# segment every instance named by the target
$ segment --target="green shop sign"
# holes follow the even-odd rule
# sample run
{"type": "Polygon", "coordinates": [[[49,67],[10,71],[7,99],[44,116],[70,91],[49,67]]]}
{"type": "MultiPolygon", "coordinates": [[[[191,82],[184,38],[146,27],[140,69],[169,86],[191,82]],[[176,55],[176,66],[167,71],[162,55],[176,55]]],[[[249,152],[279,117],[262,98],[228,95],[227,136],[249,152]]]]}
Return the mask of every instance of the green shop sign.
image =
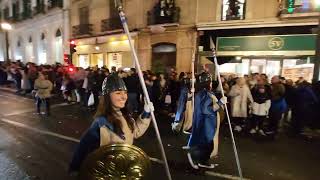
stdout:
{"type": "Polygon", "coordinates": [[[281,35],[259,36],[250,36],[228,37],[217,37],[217,52],[218,56],[269,56],[288,56],[315,55],[316,44],[316,40],[317,36],[314,34],[301,34],[297,35],[281,35]]]}

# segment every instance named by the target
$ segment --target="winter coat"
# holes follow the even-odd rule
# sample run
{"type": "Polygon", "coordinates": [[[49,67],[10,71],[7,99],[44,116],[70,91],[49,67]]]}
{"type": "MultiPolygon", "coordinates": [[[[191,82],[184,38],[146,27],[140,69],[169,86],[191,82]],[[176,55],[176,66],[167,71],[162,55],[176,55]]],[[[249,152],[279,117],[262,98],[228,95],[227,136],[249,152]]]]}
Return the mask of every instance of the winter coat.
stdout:
{"type": "Polygon", "coordinates": [[[82,137],[78,146],[77,147],[70,165],[70,171],[78,171],[80,168],[82,163],[86,156],[101,146],[115,144],[128,144],[132,145],[134,139],[141,137],[146,131],[149,126],[151,120],[149,115],[144,112],[135,122],[134,129],[133,133],[129,128],[128,125],[121,112],[117,111],[117,117],[121,121],[122,125],[122,133],[118,134],[116,133],[114,125],[108,121],[107,117],[97,117],[93,122],[90,127],[82,137]]]}
{"type": "Polygon", "coordinates": [[[240,87],[236,84],[237,85],[232,86],[230,92],[229,91],[229,95],[231,98],[231,113],[232,117],[240,117],[245,118],[249,115],[247,115],[248,109],[247,111],[248,103],[248,99],[251,104],[253,101],[253,99],[250,91],[248,87],[249,86],[243,86],[242,88],[240,87]]]}
{"type": "Polygon", "coordinates": [[[271,106],[271,95],[268,91],[266,87],[261,87],[255,86],[252,90],[253,101],[252,106],[252,114],[259,116],[266,116],[269,114],[269,110],[271,106]],[[261,88],[262,88],[266,91],[264,93],[260,93],[259,90],[261,88]]]}
{"type": "Polygon", "coordinates": [[[278,112],[282,113],[286,112],[288,107],[286,102],[285,99],[285,88],[283,84],[277,83],[271,85],[271,106],[270,111],[274,112],[278,112]]]}
{"type": "Polygon", "coordinates": [[[35,83],[34,88],[35,89],[37,90],[36,97],[38,97],[42,99],[48,98],[51,97],[51,92],[53,88],[53,84],[48,80],[44,80],[36,79],[35,83]]]}

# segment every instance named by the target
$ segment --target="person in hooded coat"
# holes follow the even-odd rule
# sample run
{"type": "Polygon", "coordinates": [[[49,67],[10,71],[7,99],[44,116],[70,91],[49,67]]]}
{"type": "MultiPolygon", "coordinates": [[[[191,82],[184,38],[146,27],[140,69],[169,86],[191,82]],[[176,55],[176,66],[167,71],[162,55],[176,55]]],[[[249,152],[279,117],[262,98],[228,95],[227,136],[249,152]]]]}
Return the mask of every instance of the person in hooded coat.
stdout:
{"type": "Polygon", "coordinates": [[[197,92],[195,96],[195,103],[193,115],[192,132],[188,142],[188,145],[184,148],[188,150],[188,159],[192,167],[196,169],[200,167],[207,168],[214,168],[215,165],[209,164],[209,159],[217,155],[218,147],[218,136],[220,123],[219,116],[217,112],[227,101],[227,97],[222,97],[219,101],[216,97],[211,91],[212,79],[209,73],[204,72],[198,76],[197,81],[197,92]]]}
{"type": "Polygon", "coordinates": [[[82,137],[78,146],[77,147],[70,165],[69,170],[71,172],[78,172],[81,166],[86,157],[101,146],[116,144],[127,144],[132,145],[134,140],[142,136],[148,128],[151,120],[150,113],[153,108],[153,103],[147,104],[145,102],[144,112],[135,120],[132,118],[131,113],[128,109],[128,105],[127,98],[128,100],[127,89],[123,80],[115,73],[113,73],[105,78],[102,87],[102,94],[94,120],[89,128],[82,137]]]}
{"type": "MultiPolygon", "coordinates": [[[[175,116],[174,122],[172,124],[172,130],[175,131],[179,132],[180,131],[182,126],[185,122],[185,114],[187,103],[189,100],[191,103],[192,99],[192,96],[190,96],[191,92],[190,91],[190,79],[188,78],[183,78],[181,81],[181,85],[180,94],[178,102],[177,109],[175,116]]],[[[182,129],[185,130],[189,130],[187,129],[182,129]]]]}

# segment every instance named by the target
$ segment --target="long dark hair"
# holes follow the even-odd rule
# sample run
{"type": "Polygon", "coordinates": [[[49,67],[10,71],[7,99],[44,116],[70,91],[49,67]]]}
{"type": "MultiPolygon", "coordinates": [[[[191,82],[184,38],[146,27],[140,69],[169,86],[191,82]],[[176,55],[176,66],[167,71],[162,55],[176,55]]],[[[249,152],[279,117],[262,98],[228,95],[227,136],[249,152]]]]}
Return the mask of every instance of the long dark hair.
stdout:
{"type": "MultiPolygon", "coordinates": [[[[112,103],[110,98],[110,94],[103,96],[100,97],[99,102],[95,116],[96,117],[94,118],[103,116],[107,118],[107,119],[114,127],[115,132],[116,134],[123,133],[122,130],[122,125],[119,119],[120,118],[116,116],[116,113],[113,107],[112,108],[112,103]]],[[[128,125],[129,128],[133,133],[134,129],[134,124],[135,122],[131,115],[131,114],[128,107],[128,101],[127,101],[124,108],[120,109],[121,112],[128,125]]]]}

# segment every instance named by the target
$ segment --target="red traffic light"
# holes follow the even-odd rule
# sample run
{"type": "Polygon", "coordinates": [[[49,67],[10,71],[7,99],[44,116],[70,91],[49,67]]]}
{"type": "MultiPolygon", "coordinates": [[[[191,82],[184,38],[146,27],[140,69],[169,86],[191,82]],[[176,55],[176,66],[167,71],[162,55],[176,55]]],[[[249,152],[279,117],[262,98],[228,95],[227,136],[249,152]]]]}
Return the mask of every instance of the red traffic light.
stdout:
{"type": "Polygon", "coordinates": [[[73,72],[74,70],[74,68],[73,67],[69,67],[68,70],[69,72],[73,72]]]}
{"type": "Polygon", "coordinates": [[[75,45],[75,41],[73,39],[72,41],[71,39],[70,44],[75,45]]]}

